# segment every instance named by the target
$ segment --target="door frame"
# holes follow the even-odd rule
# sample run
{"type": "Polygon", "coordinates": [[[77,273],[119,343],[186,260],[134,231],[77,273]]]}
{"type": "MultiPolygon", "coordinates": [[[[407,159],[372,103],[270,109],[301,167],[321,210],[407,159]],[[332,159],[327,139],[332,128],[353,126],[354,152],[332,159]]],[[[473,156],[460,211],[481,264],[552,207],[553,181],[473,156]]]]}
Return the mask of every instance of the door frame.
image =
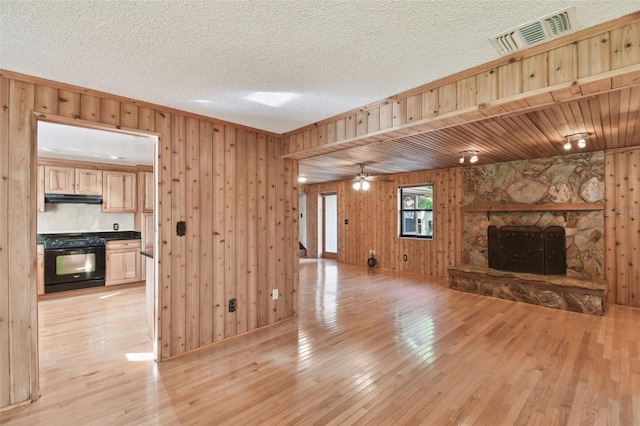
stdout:
{"type": "MultiPolygon", "coordinates": [[[[153,140],[154,154],[153,164],[154,184],[154,234],[153,238],[154,246],[154,259],[153,263],[154,267],[153,298],[154,301],[153,332],[154,339],[152,340],[153,354],[153,358],[157,363],[159,360],[159,346],[160,332],[158,316],[158,308],[161,304],[158,281],[159,260],[157,254],[159,226],[160,220],[160,213],[158,209],[158,193],[159,191],[158,172],[160,168],[159,149],[159,145],[160,133],[149,131],[142,131],[134,129],[123,129],[118,126],[78,119],[73,119],[56,115],[37,113],[33,112],[31,127],[32,163],[37,165],[38,153],[37,155],[38,139],[38,122],[41,121],[84,128],[120,133],[135,136],[148,138],[153,140]]],[[[35,345],[36,349],[37,374],[39,383],[39,368],[40,350],[39,345],[35,345]]],[[[36,320],[36,340],[38,340],[39,333],[36,320]]],[[[38,311],[38,304],[36,298],[36,316],[38,311]]]]}

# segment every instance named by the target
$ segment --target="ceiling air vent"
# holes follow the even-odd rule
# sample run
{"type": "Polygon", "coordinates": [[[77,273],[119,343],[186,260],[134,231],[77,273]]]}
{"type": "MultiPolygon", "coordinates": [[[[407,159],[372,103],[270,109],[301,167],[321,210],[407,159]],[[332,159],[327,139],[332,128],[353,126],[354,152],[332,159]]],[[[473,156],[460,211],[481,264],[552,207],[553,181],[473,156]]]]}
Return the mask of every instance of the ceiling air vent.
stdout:
{"type": "Polygon", "coordinates": [[[540,19],[520,26],[516,28],[490,38],[491,43],[501,55],[505,55],[570,33],[576,30],[575,6],[570,8],[551,14],[540,19]]]}

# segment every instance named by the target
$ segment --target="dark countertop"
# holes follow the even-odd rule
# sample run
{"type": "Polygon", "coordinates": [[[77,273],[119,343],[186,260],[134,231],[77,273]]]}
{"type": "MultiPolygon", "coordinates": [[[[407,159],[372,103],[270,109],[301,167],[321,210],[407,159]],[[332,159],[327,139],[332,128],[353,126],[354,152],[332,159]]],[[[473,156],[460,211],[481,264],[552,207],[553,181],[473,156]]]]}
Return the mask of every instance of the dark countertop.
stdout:
{"type": "Polygon", "coordinates": [[[104,238],[108,241],[111,240],[130,240],[141,239],[141,233],[137,231],[106,231],[104,232],[83,232],[61,233],[56,233],[38,234],[37,239],[37,244],[42,244],[46,238],[59,237],[88,236],[96,236],[104,238]]]}

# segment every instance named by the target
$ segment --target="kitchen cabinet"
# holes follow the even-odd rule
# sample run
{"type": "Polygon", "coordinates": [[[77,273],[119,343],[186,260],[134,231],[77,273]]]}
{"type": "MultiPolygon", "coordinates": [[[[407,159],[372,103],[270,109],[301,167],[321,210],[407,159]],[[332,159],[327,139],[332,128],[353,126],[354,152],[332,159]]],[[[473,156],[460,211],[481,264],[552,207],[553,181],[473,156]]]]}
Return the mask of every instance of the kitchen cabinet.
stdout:
{"type": "Polygon", "coordinates": [[[99,170],[59,166],[44,166],[45,177],[44,180],[44,193],[61,194],[96,195],[102,195],[103,191],[103,172],[99,170]]]}
{"type": "Polygon", "coordinates": [[[143,248],[153,248],[154,240],[154,217],[153,213],[143,213],[142,216],[142,232],[141,230],[142,244],[143,248]]]}
{"type": "Polygon", "coordinates": [[[141,240],[115,240],[113,241],[107,241],[106,248],[106,270],[105,285],[115,285],[141,281],[141,258],[140,254],[141,248],[141,240]]]}
{"type": "Polygon", "coordinates": [[[36,276],[37,292],[38,295],[42,295],[45,293],[44,274],[45,276],[44,263],[44,244],[37,244],[37,272],[36,276]]]}
{"type": "MultiPolygon", "coordinates": [[[[147,252],[153,252],[154,244],[154,237],[155,233],[154,228],[154,213],[141,213],[141,245],[143,250],[147,252]]],[[[142,269],[142,275],[141,279],[145,280],[146,276],[146,268],[143,262],[142,269]]]]}
{"type": "Polygon", "coordinates": [[[146,300],[146,315],[148,335],[152,342],[155,342],[154,323],[154,318],[156,317],[155,300],[155,285],[154,264],[154,260],[152,256],[153,251],[150,251],[148,256],[143,256],[143,263],[148,271],[145,281],[146,286],[145,290],[146,300]]]}
{"type": "Polygon", "coordinates": [[[138,177],[140,181],[140,211],[144,213],[152,213],[154,210],[154,202],[155,184],[154,173],[147,171],[140,171],[138,177]]]}
{"type": "Polygon", "coordinates": [[[137,174],[133,172],[113,171],[103,171],[103,203],[102,208],[103,212],[134,213],[137,211],[137,174]]]}
{"type": "MultiPolygon", "coordinates": [[[[138,174],[138,186],[139,190],[138,201],[138,209],[139,213],[136,217],[136,229],[141,232],[142,244],[142,250],[149,252],[153,251],[154,237],[154,217],[153,213],[154,209],[155,183],[154,171],[142,170],[138,174]]],[[[142,279],[146,279],[146,263],[142,261],[142,279]]]]}

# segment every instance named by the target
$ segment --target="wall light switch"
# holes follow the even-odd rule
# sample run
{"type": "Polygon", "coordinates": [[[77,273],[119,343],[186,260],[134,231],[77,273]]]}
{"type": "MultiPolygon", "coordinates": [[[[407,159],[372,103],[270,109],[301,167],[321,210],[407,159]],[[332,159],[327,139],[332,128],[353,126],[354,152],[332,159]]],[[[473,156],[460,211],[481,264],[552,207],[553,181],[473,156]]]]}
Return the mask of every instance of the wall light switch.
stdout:
{"type": "Polygon", "coordinates": [[[186,222],[182,221],[180,221],[176,223],[176,234],[179,236],[185,236],[186,234],[186,222]]]}
{"type": "Polygon", "coordinates": [[[272,292],[272,298],[273,300],[277,300],[279,296],[279,294],[278,289],[274,289],[272,292]]]}

